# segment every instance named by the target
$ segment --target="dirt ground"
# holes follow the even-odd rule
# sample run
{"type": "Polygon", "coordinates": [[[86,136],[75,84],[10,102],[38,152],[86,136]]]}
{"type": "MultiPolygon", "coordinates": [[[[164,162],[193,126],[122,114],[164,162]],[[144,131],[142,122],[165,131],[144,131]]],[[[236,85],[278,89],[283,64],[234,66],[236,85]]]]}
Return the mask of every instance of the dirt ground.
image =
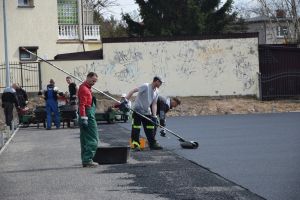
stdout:
{"type": "MultiPolygon", "coordinates": [[[[252,97],[180,97],[182,104],[175,109],[168,112],[168,116],[187,116],[210,115],[242,114],[259,113],[286,112],[291,112],[300,111],[300,100],[287,100],[265,101],[260,101],[252,97]]],[[[104,96],[100,96],[96,98],[98,99],[97,112],[104,112],[108,108],[113,105],[114,105],[114,101],[108,99],[103,97],[104,96]]],[[[38,97],[30,98],[29,108],[34,109],[38,105],[44,105],[44,100],[38,97]]],[[[4,127],[4,120],[3,111],[1,108],[0,117],[0,129],[4,127]]],[[[116,100],[119,97],[115,96],[116,100]]]]}

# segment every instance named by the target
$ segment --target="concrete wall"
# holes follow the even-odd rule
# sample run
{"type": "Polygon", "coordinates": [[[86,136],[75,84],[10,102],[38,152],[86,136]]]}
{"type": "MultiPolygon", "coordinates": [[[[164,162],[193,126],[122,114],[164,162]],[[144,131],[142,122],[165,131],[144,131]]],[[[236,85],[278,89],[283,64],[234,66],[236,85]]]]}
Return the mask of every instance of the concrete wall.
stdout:
{"type": "MultiPolygon", "coordinates": [[[[130,90],[146,82],[151,82],[154,75],[159,75],[164,78],[166,82],[160,89],[160,93],[164,95],[183,96],[208,96],[231,95],[257,95],[258,91],[258,85],[257,72],[259,72],[258,53],[258,37],[250,37],[252,38],[201,40],[175,41],[108,43],[103,43],[103,52],[104,60],[84,61],[76,61],[52,62],[56,65],[84,80],[89,71],[96,71],[100,77],[99,81],[95,86],[102,91],[108,91],[113,94],[117,94],[126,93],[130,90]]],[[[65,75],[47,64],[42,62],[42,73],[43,85],[47,84],[50,78],[54,78],[57,84],[63,91],[67,90],[66,83],[64,79],[65,75]]]]}
{"type": "MultiPolygon", "coordinates": [[[[8,37],[8,52],[9,62],[19,61],[19,46],[39,46],[38,55],[46,59],[53,59],[56,54],[66,53],[83,51],[83,46],[79,40],[71,41],[67,42],[58,40],[58,29],[57,6],[57,0],[34,0],[34,8],[22,8],[18,7],[18,0],[6,0],[7,33],[8,37]]],[[[4,54],[3,47],[4,49],[3,16],[3,9],[2,11],[3,0],[0,0],[0,50],[0,63],[4,61],[4,54]]],[[[85,50],[93,50],[101,48],[100,41],[95,43],[85,43],[85,50]]]]}

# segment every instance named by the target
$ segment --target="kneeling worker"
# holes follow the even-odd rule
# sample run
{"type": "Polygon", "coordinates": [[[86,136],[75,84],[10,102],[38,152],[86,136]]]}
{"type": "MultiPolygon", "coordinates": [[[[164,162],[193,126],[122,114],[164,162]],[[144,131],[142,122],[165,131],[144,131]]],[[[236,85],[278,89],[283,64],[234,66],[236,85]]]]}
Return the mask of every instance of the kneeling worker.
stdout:
{"type": "MultiPolygon", "coordinates": [[[[180,106],[181,102],[177,97],[169,98],[165,98],[161,96],[159,96],[157,102],[157,115],[159,119],[159,124],[164,127],[166,126],[166,113],[171,109],[176,108],[179,104],[180,106]]],[[[160,132],[161,136],[164,137],[166,136],[166,133],[164,129],[163,128],[160,132]]],[[[157,131],[157,127],[159,126],[155,126],[154,134],[154,138],[155,136],[157,131]]]]}

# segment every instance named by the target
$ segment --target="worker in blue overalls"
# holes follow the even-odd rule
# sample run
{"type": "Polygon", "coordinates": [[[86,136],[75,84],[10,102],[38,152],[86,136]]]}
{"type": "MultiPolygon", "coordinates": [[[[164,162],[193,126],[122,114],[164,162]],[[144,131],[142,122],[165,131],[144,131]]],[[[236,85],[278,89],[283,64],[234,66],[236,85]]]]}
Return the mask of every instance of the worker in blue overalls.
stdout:
{"type": "Polygon", "coordinates": [[[53,79],[50,79],[50,84],[48,84],[44,91],[44,94],[46,102],[47,121],[47,130],[51,130],[52,120],[52,113],[54,113],[54,120],[56,128],[58,128],[60,127],[60,123],[58,107],[57,96],[59,92],[57,87],[55,87],[55,83],[53,79]]]}

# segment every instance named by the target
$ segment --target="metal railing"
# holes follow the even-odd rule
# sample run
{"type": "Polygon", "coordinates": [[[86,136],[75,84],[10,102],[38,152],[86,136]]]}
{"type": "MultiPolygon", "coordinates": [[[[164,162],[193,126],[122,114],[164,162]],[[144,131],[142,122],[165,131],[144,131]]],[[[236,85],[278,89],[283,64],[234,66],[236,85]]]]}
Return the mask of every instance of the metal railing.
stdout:
{"type": "MultiPolygon", "coordinates": [[[[73,25],[63,24],[59,24],[58,31],[58,39],[71,40],[76,39],[80,39],[80,34],[81,34],[79,30],[80,25],[73,25]]],[[[84,37],[83,35],[84,40],[100,40],[100,26],[98,25],[84,25],[83,28],[84,37]]]]}
{"type": "Polygon", "coordinates": [[[280,73],[272,75],[265,75],[259,74],[260,94],[261,100],[268,100],[281,98],[287,98],[300,96],[300,72],[287,72],[283,73],[280,73]]]}
{"type": "MultiPolygon", "coordinates": [[[[19,83],[21,87],[27,91],[28,92],[36,92],[40,90],[41,90],[41,82],[40,63],[38,62],[28,62],[24,63],[16,62],[11,62],[9,63],[10,67],[10,79],[11,83],[9,84],[15,83],[19,83]]],[[[5,63],[1,63],[3,64],[0,64],[0,93],[2,93],[6,86],[5,84],[6,76],[6,70],[5,63]]]]}
{"type": "Polygon", "coordinates": [[[87,40],[100,40],[100,26],[96,25],[84,25],[84,39],[87,40]]]}
{"type": "Polygon", "coordinates": [[[59,39],[79,39],[79,26],[77,25],[59,25],[58,36],[59,39]]]}
{"type": "Polygon", "coordinates": [[[298,48],[286,46],[273,46],[261,45],[259,48],[259,55],[260,73],[258,74],[260,90],[260,96],[261,100],[269,100],[276,99],[293,98],[293,97],[300,98],[300,59],[299,55],[300,53],[300,49],[298,48]]]}

